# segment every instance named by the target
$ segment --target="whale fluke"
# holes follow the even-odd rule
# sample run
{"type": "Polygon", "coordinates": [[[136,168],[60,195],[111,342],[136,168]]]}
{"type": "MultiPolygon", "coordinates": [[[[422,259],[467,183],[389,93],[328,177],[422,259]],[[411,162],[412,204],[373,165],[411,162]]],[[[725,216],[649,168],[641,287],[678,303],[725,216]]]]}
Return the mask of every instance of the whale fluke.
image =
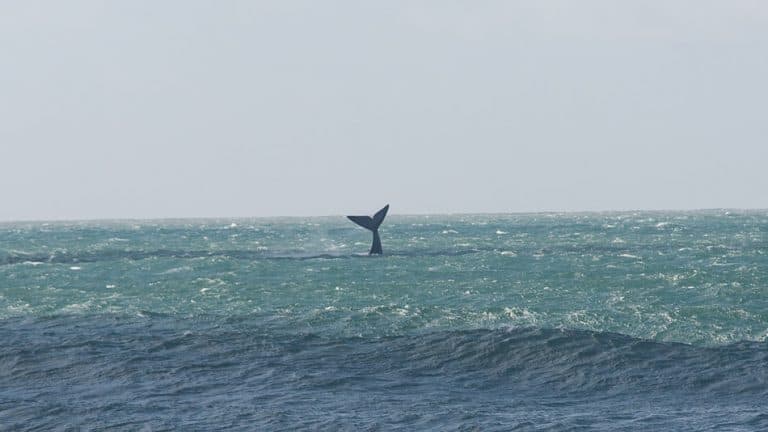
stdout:
{"type": "Polygon", "coordinates": [[[348,219],[361,226],[373,232],[373,243],[369,255],[376,254],[382,254],[382,248],[378,229],[385,217],[389,208],[388,204],[376,213],[373,217],[367,216],[347,216],[348,219]]]}

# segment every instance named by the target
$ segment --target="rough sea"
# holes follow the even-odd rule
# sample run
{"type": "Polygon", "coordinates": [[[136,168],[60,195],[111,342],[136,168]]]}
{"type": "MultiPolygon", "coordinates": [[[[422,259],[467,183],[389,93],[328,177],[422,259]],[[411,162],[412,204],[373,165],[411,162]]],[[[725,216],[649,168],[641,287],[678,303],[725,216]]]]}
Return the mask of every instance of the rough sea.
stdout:
{"type": "Polygon", "coordinates": [[[714,211],[422,216],[389,215],[380,229],[385,256],[367,256],[372,234],[342,217],[261,219],[0,223],[0,431],[124,430],[128,431],[293,430],[450,430],[768,431],[768,211],[714,211]]]}

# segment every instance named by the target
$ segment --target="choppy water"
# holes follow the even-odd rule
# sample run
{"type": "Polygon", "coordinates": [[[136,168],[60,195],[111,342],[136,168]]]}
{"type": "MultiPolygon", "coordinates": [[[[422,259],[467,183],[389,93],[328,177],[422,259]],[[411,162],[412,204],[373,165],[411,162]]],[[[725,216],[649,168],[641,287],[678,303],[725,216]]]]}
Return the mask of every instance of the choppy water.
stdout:
{"type": "Polygon", "coordinates": [[[385,257],[367,257],[371,234],[342,218],[0,224],[0,430],[214,430],[292,430],[296,429],[403,430],[768,430],[768,212],[711,212],[425,216],[389,216],[381,229],[385,257]]]}

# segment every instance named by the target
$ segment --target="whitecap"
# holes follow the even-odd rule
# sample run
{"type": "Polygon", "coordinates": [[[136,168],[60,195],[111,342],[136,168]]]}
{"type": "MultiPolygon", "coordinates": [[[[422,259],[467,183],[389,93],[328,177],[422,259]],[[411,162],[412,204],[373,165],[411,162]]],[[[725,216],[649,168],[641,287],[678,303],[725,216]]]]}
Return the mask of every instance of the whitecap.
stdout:
{"type": "Polygon", "coordinates": [[[537,322],[537,314],[534,312],[532,312],[525,308],[515,307],[504,307],[504,314],[509,318],[518,321],[523,321],[531,324],[537,322]]]}
{"type": "Polygon", "coordinates": [[[65,306],[59,311],[62,313],[75,313],[85,311],[91,308],[92,302],[89,300],[82,303],[76,303],[65,306]]]}
{"type": "Polygon", "coordinates": [[[12,304],[7,306],[6,310],[12,314],[24,313],[28,312],[32,310],[31,305],[27,303],[20,303],[22,304],[16,303],[18,304],[12,304]]]}
{"type": "Polygon", "coordinates": [[[626,254],[620,254],[619,257],[621,257],[633,259],[643,259],[640,257],[635,255],[624,253],[626,254]]]}
{"type": "Polygon", "coordinates": [[[170,274],[182,272],[190,271],[194,270],[189,266],[179,266],[181,267],[177,267],[169,269],[160,273],[161,274],[165,275],[166,274],[170,274]]]}

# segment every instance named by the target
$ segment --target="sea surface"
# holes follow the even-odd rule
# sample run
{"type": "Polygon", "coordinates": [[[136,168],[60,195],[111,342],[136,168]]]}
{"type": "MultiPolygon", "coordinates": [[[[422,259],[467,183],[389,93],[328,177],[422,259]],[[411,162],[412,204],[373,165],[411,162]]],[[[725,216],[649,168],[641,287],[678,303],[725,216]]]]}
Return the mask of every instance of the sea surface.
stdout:
{"type": "Polygon", "coordinates": [[[421,216],[389,215],[380,229],[385,256],[367,256],[372,234],[341,217],[260,219],[0,223],[0,431],[53,430],[200,431],[219,430],[450,430],[768,431],[768,211],[713,211],[421,216]]]}

